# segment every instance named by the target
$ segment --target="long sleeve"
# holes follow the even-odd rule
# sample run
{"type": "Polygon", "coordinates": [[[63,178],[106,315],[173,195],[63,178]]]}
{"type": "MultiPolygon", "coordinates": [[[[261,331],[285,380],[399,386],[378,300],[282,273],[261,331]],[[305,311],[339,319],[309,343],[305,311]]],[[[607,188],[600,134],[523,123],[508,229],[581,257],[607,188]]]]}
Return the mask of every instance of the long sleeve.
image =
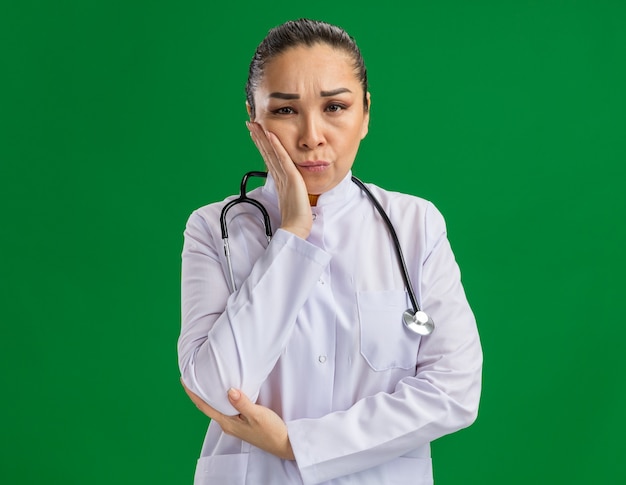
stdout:
{"type": "MultiPolygon", "coordinates": [[[[419,287],[423,309],[431,315],[437,325],[433,334],[422,338],[417,355],[415,375],[400,379],[392,393],[380,392],[359,400],[346,410],[336,411],[315,419],[298,419],[288,422],[288,431],[304,484],[314,484],[374,467],[407,454],[439,437],[470,425],[475,420],[480,396],[482,353],[474,318],[467,302],[460,280],[460,273],[447,240],[443,218],[435,208],[429,205],[425,244],[431,248],[423,263],[419,287]]],[[[395,322],[380,322],[381,326],[395,325],[395,322]]]]}
{"type": "Polygon", "coordinates": [[[298,313],[331,257],[320,249],[282,230],[277,232],[267,248],[254,263],[248,276],[239,290],[231,296],[217,247],[221,249],[221,241],[215,242],[208,224],[197,212],[190,217],[185,231],[182,261],[182,327],[178,345],[179,365],[184,382],[194,392],[219,411],[230,415],[238,413],[227,400],[227,389],[231,387],[239,388],[254,401],[261,386],[276,363],[288,340],[298,313]]]}

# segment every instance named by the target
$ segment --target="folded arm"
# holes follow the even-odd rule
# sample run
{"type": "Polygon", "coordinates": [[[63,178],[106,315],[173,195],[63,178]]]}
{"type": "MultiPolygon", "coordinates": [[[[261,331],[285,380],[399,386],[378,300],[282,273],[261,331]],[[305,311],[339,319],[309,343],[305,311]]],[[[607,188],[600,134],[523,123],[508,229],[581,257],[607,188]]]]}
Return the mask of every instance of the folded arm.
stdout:
{"type": "Polygon", "coordinates": [[[330,258],[326,253],[286,231],[278,230],[269,246],[253,265],[250,273],[237,292],[231,295],[217,248],[221,248],[221,242],[213,242],[208,226],[198,214],[193,214],[189,221],[185,233],[182,270],[182,327],[178,345],[179,365],[184,384],[211,406],[225,414],[239,414],[226,397],[230,387],[240,389],[255,402],[261,385],[271,371],[289,339],[298,312],[314,287],[330,258]]]}
{"type": "MultiPolygon", "coordinates": [[[[300,419],[287,422],[289,439],[305,484],[311,484],[358,472],[408,454],[440,437],[468,426],[476,419],[481,389],[482,351],[475,321],[461,284],[460,273],[446,236],[443,218],[435,209],[431,215],[429,241],[430,250],[423,264],[420,288],[422,307],[435,321],[436,328],[432,334],[422,338],[417,356],[415,375],[400,380],[392,393],[382,392],[363,398],[346,410],[331,413],[317,419],[300,419]]],[[[380,325],[391,325],[390,321],[380,325]]]]}

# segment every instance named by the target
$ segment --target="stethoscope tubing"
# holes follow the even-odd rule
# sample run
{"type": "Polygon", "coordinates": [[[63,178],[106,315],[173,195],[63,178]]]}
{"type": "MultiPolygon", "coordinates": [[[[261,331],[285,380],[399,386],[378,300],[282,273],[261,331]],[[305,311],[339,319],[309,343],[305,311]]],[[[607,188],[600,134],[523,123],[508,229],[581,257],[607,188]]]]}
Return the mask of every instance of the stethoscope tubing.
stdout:
{"type": "Polygon", "coordinates": [[[383,219],[390,234],[393,240],[393,243],[401,270],[402,275],[407,292],[412,306],[415,313],[421,311],[419,304],[418,304],[414,289],[408,274],[408,270],[403,253],[400,242],[394,227],[391,221],[379,202],[362,181],[354,176],[351,177],[352,181],[361,188],[361,189],[367,196],[383,219]]]}
{"type": "MultiPolygon", "coordinates": [[[[379,202],[365,184],[353,175],[351,179],[366,195],[384,221],[393,242],[398,261],[407,293],[411,302],[412,310],[406,310],[403,315],[404,325],[412,331],[421,335],[428,335],[434,330],[434,324],[431,318],[424,312],[420,308],[411,282],[400,242],[394,227],[391,221],[379,202]]],[[[224,249],[232,292],[237,291],[231,259],[226,218],[227,213],[231,208],[240,203],[247,203],[256,207],[262,213],[267,241],[269,243],[272,237],[271,222],[267,210],[260,202],[247,196],[246,191],[247,179],[252,176],[267,178],[267,172],[254,171],[246,173],[242,179],[239,196],[226,204],[222,210],[220,217],[220,224],[224,249]]]]}
{"type": "Polygon", "coordinates": [[[272,239],[272,233],[271,224],[268,212],[262,204],[256,200],[251,198],[246,195],[246,188],[248,179],[252,176],[266,178],[267,176],[267,172],[257,171],[252,171],[245,174],[240,185],[240,192],[239,197],[226,204],[221,213],[220,220],[222,239],[228,239],[228,233],[226,219],[226,215],[232,207],[240,203],[248,203],[255,206],[263,215],[265,230],[268,241],[272,239]]]}

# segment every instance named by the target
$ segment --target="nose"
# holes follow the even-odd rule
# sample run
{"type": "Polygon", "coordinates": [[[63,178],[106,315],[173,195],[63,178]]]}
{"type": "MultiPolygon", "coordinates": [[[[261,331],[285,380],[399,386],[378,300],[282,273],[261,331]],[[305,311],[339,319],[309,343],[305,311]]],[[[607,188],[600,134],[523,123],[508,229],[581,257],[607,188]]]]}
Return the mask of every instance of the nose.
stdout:
{"type": "Polygon", "coordinates": [[[304,149],[312,150],[325,144],[323,121],[314,115],[309,115],[301,119],[301,123],[299,137],[299,146],[304,149]]]}

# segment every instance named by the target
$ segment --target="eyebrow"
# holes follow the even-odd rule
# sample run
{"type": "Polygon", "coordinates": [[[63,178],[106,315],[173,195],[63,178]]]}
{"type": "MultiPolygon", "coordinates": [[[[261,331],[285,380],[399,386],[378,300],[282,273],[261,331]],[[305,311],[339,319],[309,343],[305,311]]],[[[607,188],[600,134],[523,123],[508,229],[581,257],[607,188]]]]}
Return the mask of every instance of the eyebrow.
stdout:
{"type": "MultiPolygon", "coordinates": [[[[270,98],[274,98],[286,100],[300,99],[300,95],[295,93],[272,92],[269,95],[270,98]]],[[[338,88],[333,90],[327,91],[321,91],[320,94],[321,97],[331,97],[345,92],[352,93],[348,88],[338,88]]]]}
{"type": "Polygon", "coordinates": [[[323,97],[331,97],[339,94],[347,92],[350,93],[352,92],[347,88],[338,88],[338,89],[327,91],[321,91],[320,94],[323,97]]]}

